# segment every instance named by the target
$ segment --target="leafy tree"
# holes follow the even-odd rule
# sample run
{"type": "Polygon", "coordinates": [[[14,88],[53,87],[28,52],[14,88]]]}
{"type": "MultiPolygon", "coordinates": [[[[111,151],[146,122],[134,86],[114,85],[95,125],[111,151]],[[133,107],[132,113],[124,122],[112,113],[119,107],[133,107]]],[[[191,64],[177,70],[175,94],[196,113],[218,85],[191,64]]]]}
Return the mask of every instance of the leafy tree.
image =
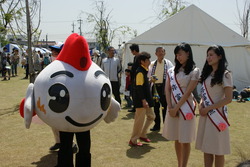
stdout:
{"type": "Polygon", "coordinates": [[[8,42],[6,38],[6,34],[5,29],[1,23],[0,24],[0,47],[5,46],[7,43],[8,45],[8,42]]]}
{"type": "Polygon", "coordinates": [[[93,32],[96,36],[97,42],[99,43],[101,52],[102,51],[104,51],[108,48],[107,47],[111,45],[113,39],[119,34],[123,35],[126,34],[132,34],[136,32],[129,27],[127,26],[120,26],[116,28],[112,28],[111,25],[111,14],[112,10],[108,12],[107,11],[106,7],[103,1],[95,1],[95,9],[96,13],[86,13],[87,15],[87,22],[92,23],[94,23],[94,28],[93,32]]]}
{"type": "MultiPolygon", "coordinates": [[[[30,82],[34,82],[36,75],[34,71],[32,57],[32,51],[31,49],[33,45],[34,40],[33,40],[32,36],[38,35],[40,34],[38,30],[40,25],[41,7],[41,0],[30,0],[32,1],[26,0],[0,0],[0,18],[1,16],[0,25],[0,32],[1,38],[4,38],[8,32],[9,33],[12,34],[15,38],[17,35],[21,35],[25,40],[26,38],[28,45],[28,56],[29,66],[30,82]],[[36,26],[32,23],[32,20],[38,20],[38,22],[36,26]]],[[[5,40],[1,41],[2,42],[5,40]]]]}
{"type": "MultiPolygon", "coordinates": [[[[0,34],[4,37],[7,33],[12,35],[16,38],[17,35],[21,35],[23,39],[27,39],[27,24],[26,18],[27,20],[26,13],[26,2],[22,0],[0,0],[0,28],[0,34]]],[[[31,23],[32,24],[31,29],[32,27],[32,35],[36,35],[39,34],[38,29],[40,25],[40,20],[41,4],[40,0],[33,0],[29,2],[30,18],[32,20],[38,20],[38,22],[37,26],[35,26],[31,23]]]]}
{"type": "Polygon", "coordinates": [[[22,16],[22,12],[20,10],[19,3],[20,5],[20,0],[1,0],[0,3],[0,31],[1,45],[5,45],[6,44],[6,40],[5,37],[8,32],[12,27],[11,24],[15,19],[15,17],[18,18],[22,16]]]}
{"type": "Polygon", "coordinates": [[[185,7],[186,2],[182,0],[158,0],[156,1],[155,1],[157,6],[161,7],[160,8],[158,15],[158,18],[161,20],[165,20],[171,16],[184,9],[186,6],[185,7]]]}

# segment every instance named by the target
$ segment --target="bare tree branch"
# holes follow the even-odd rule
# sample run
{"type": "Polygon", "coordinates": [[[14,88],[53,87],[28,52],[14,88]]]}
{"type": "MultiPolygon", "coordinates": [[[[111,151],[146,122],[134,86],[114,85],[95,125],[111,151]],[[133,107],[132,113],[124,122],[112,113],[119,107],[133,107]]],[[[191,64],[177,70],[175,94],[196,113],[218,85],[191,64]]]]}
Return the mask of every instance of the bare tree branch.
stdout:
{"type": "Polygon", "coordinates": [[[250,2],[247,0],[245,0],[243,12],[242,10],[239,9],[238,0],[236,0],[236,5],[238,13],[239,20],[241,32],[242,36],[248,39],[248,35],[249,23],[249,18],[250,6],[250,2]],[[240,12],[242,11],[242,13],[240,12]]]}

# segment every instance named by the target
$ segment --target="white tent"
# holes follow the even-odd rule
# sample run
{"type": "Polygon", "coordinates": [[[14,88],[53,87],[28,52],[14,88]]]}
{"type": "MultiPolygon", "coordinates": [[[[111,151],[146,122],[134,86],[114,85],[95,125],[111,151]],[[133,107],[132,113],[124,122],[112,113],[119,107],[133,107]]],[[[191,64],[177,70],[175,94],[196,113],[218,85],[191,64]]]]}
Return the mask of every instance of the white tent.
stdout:
{"type": "Polygon", "coordinates": [[[41,48],[44,52],[45,50],[45,53],[51,54],[52,52],[49,50],[45,48],[41,48]]]}
{"type": "Polygon", "coordinates": [[[128,62],[133,62],[133,56],[130,52],[129,46],[134,43],[138,44],[140,48],[140,51],[148,51],[151,55],[151,60],[156,59],[155,54],[155,49],[159,46],[163,46],[166,50],[166,58],[174,62],[174,49],[177,44],[181,42],[186,42],[191,45],[196,66],[202,69],[205,62],[206,55],[206,51],[209,46],[215,44],[221,45],[225,50],[226,56],[229,64],[228,68],[232,71],[233,74],[234,84],[237,88],[239,90],[250,84],[250,42],[221,23],[194,5],[191,5],[158,25],[129,41],[125,45],[125,51],[123,59],[123,67],[126,68],[128,62]]]}

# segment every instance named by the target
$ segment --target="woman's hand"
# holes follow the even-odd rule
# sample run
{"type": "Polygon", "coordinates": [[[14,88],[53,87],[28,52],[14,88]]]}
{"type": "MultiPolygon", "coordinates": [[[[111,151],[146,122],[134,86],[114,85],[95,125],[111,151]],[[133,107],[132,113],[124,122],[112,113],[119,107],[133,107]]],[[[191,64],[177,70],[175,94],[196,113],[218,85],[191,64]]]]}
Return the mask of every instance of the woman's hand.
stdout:
{"type": "Polygon", "coordinates": [[[168,111],[171,117],[178,117],[178,109],[174,108],[169,108],[169,110],[168,111]]]}
{"type": "Polygon", "coordinates": [[[202,116],[206,116],[208,112],[209,111],[207,107],[205,107],[203,103],[200,103],[199,108],[199,114],[202,116]]]}

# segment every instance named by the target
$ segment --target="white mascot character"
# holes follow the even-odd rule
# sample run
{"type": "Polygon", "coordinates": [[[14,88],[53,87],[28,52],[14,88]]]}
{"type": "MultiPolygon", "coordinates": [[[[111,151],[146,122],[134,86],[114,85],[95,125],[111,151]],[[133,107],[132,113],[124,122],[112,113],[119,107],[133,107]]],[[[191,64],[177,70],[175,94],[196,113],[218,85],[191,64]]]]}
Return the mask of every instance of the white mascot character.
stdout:
{"type": "Polygon", "coordinates": [[[79,150],[76,156],[76,166],[91,166],[90,141],[90,130],[103,120],[108,123],[112,122],[117,118],[120,108],[120,104],[112,98],[112,93],[111,84],[109,79],[99,66],[92,62],[89,52],[88,44],[84,38],[75,33],[69,36],[56,60],[51,63],[44,69],[40,73],[35,80],[34,84],[30,83],[28,87],[25,99],[21,102],[20,112],[23,112],[26,128],[29,128],[32,120],[32,116],[36,113],[40,119],[50,126],[60,131],[60,135],[61,145],[58,154],[58,166],[73,166],[73,156],[72,147],[73,137],[75,133],[79,150]]]}

